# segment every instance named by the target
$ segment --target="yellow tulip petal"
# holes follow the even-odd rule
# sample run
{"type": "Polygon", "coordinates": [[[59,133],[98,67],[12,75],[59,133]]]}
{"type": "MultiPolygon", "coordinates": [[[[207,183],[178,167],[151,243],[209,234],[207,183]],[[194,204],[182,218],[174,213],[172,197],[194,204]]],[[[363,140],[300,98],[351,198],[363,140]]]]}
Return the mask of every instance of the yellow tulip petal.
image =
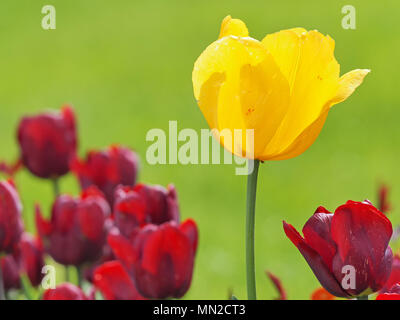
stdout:
{"type": "Polygon", "coordinates": [[[301,39],[300,34],[294,31],[290,30],[285,30],[277,33],[271,34],[266,36],[262,41],[265,46],[271,53],[274,57],[276,62],[292,88],[295,78],[300,55],[300,43],[301,39]]]}
{"type": "Polygon", "coordinates": [[[249,65],[243,66],[241,71],[240,88],[240,101],[242,109],[242,114],[246,128],[254,129],[255,142],[254,149],[254,154],[256,157],[263,152],[266,146],[276,132],[286,114],[289,104],[289,86],[286,80],[275,63],[270,53],[261,63],[255,66],[249,65]]]}
{"type": "Polygon", "coordinates": [[[328,102],[337,92],[339,77],[339,65],[336,60],[333,53],[334,43],[330,37],[326,37],[316,31],[305,32],[301,33],[291,30],[286,30],[267,36],[262,42],[272,54],[276,62],[289,81],[291,90],[290,105],[286,116],[276,134],[273,138],[265,151],[268,154],[276,154],[284,151],[294,142],[296,138],[320,116],[328,102]]]}
{"type": "Polygon", "coordinates": [[[219,39],[230,35],[241,37],[248,37],[249,35],[248,30],[245,24],[242,20],[238,19],[232,19],[230,15],[229,15],[223,19],[221,26],[219,37],[218,36],[219,39]]]}
{"type": "Polygon", "coordinates": [[[335,104],[339,103],[347,99],[363,81],[365,77],[371,70],[365,69],[357,69],[349,72],[340,77],[339,82],[339,88],[335,96],[331,102],[331,107],[335,104]]]}
{"type": "Polygon", "coordinates": [[[217,73],[212,74],[208,80],[204,83],[201,89],[200,94],[198,101],[198,104],[208,124],[211,129],[217,128],[217,119],[218,101],[220,88],[225,79],[225,74],[216,72],[217,73]]]}
{"type": "Polygon", "coordinates": [[[284,160],[288,159],[293,158],[301,154],[309,148],[315,141],[319,135],[323,127],[325,122],[328,115],[329,109],[323,112],[319,118],[318,118],[298,136],[292,144],[285,150],[276,155],[265,154],[259,159],[264,160],[284,160]]]}
{"type": "MultiPolygon", "coordinates": [[[[204,51],[196,62],[192,76],[195,96],[202,111],[210,127],[220,130],[230,129],[233,137],[235,128],[242,130],[242,143],[237,147],[245,152],[247,148],[244,133],[246,129],[254,129],[255,139],[254,154],[263,152],[266,145],[276,132],[285,115],[289,105],[289,87],[286,80],[275,63],[271,55],[260,42],[250,38],[239,38],[232,36],[227,36],[213,43],[204,51]]],[[[231,149],[235,146],[224,145],[231,153],[239,154],[231,149]]]]}
{"type": "Polygon", "coordinates": [[[192,76],[193,86],[195,98],[199,99],[202,86],[211,76],[214,72],[223,73],[229,73],[230,77],[235,76],[239,79],[240,68],[246,64],[256,65],[263,60],[268,53],[259,41],[249,38],[244,39],[230,36],[218,40],[209,45],[202,53],[196,61],[194,65],[192,76]]]}

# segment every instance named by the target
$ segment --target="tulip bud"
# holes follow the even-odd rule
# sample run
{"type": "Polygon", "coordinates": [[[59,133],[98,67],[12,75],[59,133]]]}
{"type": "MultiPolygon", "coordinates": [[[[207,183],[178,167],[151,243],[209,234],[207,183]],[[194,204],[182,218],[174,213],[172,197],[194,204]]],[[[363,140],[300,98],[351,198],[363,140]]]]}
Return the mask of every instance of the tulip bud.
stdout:
{"type": "Polygon", "coordinates": [[[22,233],[23,225],[21,215],[22,207],[19,196],[12,182],[2,181],[0,184],[0,253],[5,252],[11,253],[18,242],[22,233]]]}
{"type": "Polygon", "coordinates": [[[176,191],[173,185],[169,185],[167,189],[160,186],[151,186],[139,184],[134,187],[119,186],[115,193],[114,216],[115,224],[124,236],[129,237],[134,236],[139,227],[149,224],[155,224],[159,225],[165,222],[172,221],[179,223],[179,211],[176,191]]]}
{"type": "Polygon", "coordinates": [[[138,166],[138,158],[134,152],[130,149],[117,146],[110,146],[107,150],[101,151],[92,151],[88,153],[86,160],[80,160],[76,158],[71,162],[71,169],[77,176],[80,182],[82,189],[86,189],[92,185],[97,186],[104,194],[111,205],[113,205],[113,201],[115,189],[120,184],[128,186],[133,186],[136,182],[138,166]]]}
{"type": "Polygon", "coordinates": [[[197,226],[193,220],[187,220],[179,226],[175,221],[165,223],[161,225],[147,225],[140,230],[133,240],[126,238],[119,234],[110,233],[108,240],[116,256],[133,276],[138,292],[144,297],[149,298],[164,299],[168,297],[180,298],[186,293],[190,286],[192,276],[198,236],[197,226]]]}
{"type": "Polygon", "coordinates": [[[50,112],[44,113],[34,116],[24,117],[19,124],[18,131],[18,140],[20,148],[22,161],[25,167],[27,167],[32,174],[42,178],[56,178],[65,174],[69,171],[69,163],[71,159],[75,154],[77,145],[75,118],[72,107],[64,106],[60,113],[50,112]]]}
{"type": "Polygon", "coordinates": [[[64,283],[64,284],[59,285],[54,289],[48,289],[44,292],[43,296],[43,300],[88,300],[88,298],[80,288],[72,284],[68,283],[64,283]]]}
{"type": "Polygon", "coordinates": [[[284,229],[287,236],[299,250],[324,288],[333,295],[340,297],[348,297],[363,296],[379,290],[384,286],[389,277],[392,265],[392,249],[388,246],[392,233],[392,225],[386,216],[368,202],[359,202],[349,201],[344,205],[338,207],[333,215],[323,208],[319,208],[303,227],[304,239],[294,227],[284,222],[284,229]],[[351,281],[347,282],[347,276],[351,281]]]}
{"type": "Polygon", "coordinates": [[[39,207],[36,208],[36,221],[38,230],[47,251],[53,258],[56,262],[66,265],[74,265],[78,266],[86,262],[93,262],[101,256],[106,240],[108,218],[110,214],[110,207],[100,191],[93,187],[82,193],[81,198],[76,198],[66,195],[59,196],[54,203],[52,210],[52,215],[50,221],[46,221],[42,216],[39,207]]]}

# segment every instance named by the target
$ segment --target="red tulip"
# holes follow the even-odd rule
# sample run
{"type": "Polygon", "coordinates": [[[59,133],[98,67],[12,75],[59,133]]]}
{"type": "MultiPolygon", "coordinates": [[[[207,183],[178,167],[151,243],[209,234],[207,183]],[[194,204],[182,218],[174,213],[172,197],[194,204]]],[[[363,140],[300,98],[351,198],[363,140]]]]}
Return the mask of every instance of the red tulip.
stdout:
{"type": "Polygon", "coordinates": [[[129,239],[119,234],[111,233],[108,238],[109,243],[118,259],[122,261],[128,271],[132,274],[135,281],[136,287],[141,295],[147,298],[154,298],[163,299],[169,297],[180,298],[186,293],[190,286],[193,270],[195,254],[197,246],[198,233],[196,223],[190,219],[179,225],[174,221],[165,223],[161,225],[147,225],[140,230],[134,239],[129,239]]]}
{"type": "Polygon", "coordinates": [[[22,207],[19,196],[12,182],[2,181],[0,184],[0,253],[5,252],[9,253],[13,251],[14,248],[18,242],[22,233],[23,225],[21,215],[22,207]]]}
{"type": "Polygon", "coordinates": [[[19,244],[19,248],[21,264],[22,269],[27,275],[30,281],[33,286],[37,286],[41,283],[43,276],[42,269],[44,265],[44,254],[43,250],[42,245],[39,239],[33,237],[27,233],[24,233],[19,244]]]}
{"type": "Polygon", "coordinates": [[[292,226],[283,221],[285,233],[304,257],[323,287],[332,294],[339,297],[348,297],[364,295],[380,290],[386,282],[390,274],[392,259],[392,251],[388,245],[392,234],[392,226],[386,216],[368,202],[359,202],[349,201],[344,205],[338,207],[333,215],[323,207],[319,207],[315,213],[307,222],[303,228],[304,239],[292,226]],[[348,266],[352,267],[355,272],[355,287],[348,283],[344,287],[342,282],[347,280],[348,266]]]}
{"type": "Polygon", "coordinates": [[[0,264],[3,280],[4,287],[5,291],[7,291],[11,289],[19,289],[20,287],[20,282],[19,265],[18,258],[13,254],[9,254],[0,258],[0,264]]]}
{"type": "Polygon", "coordinates": [[[390,290],[384,293],[379,294],[376,299],[377,300],[400,300],[400,282],[395,284],[390,288],[390,290]]]}
{"type": "Polygon", "coordinates": [[[71,169],[78,177],[82,188],[85,189],[95,184],[105,195],[110,204],[112,205],[114,196],[115,188],[120,184],[129,186],[133,186],[136,181],[138,166],[138,159],[135,153],[129,149],[117,146],[110,146],[107,150],[101,151],[92,151],[88,153],[86,160],[74,159],[71,163],[71,169]]]}
{"type": "Polygon", "coordinates": [[[59,285],[54,289],[48,289],[44,292],[43,296],[43,300],[88,300],[88,298],[80,288],[72,284],[68,283],[64,283],[64,284],[59,285]]]}
{"type": "Polygon", "coordinates": [[[115,224],[124,236],[131,237],[138,231],[138,228],[148,224],[155,224],[159,225],[165,222],[172,221],[179,223],[179,211],[176,191],[173,185],[169,185],[166,189],[160,186],[151,186],[139,184],[134,187],[120,186],[116,190],[115,194],[114,217],[115,224]]]}
{"type": "Polygon", "coordinates": [[[93,262],[101,256],[106,240],[106,235],[108,228],[110,208],[102,193],[93,187],[82,193],[81,198],[74,198],[68,195],[62,195],[57,198],[53,206],[51,220],[47,221],[42,218],[39,207],[37,207],[36,218],[37,228],[45,246],[46,251],[52,256],[55,261],[65,265],[81,265],[85,262],[93,262]]]}
{"type": "Polygon", "coordinates": [[[24,117],[21,121],[18,128],[18,140],[20,147],[22,161],[25,166],[35,175],[42,178],[56,178],[65,174],[69,171],[69,163],[71,159],[75,154],[77,145],[75,118],[72,107],[64,106],[60,113],[50,112],[44,113],[34,116],[24,117]]]}
{"type": "Polygon", "coordinates": [[[138,292],[132,279],[119,261],[111,261],[105,263],[95,269],[94,274],[94,283],[97,289],[101,291],[105,299],[110,300],[140,300],[144,299],[138,292]]]}

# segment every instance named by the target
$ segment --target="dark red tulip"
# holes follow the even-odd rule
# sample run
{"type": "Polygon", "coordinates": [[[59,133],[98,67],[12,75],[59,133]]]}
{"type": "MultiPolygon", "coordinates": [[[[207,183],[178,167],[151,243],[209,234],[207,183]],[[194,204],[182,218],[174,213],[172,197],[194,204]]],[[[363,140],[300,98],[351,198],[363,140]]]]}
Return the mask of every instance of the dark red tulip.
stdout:
{"type": "Polygon", "coordinates": [[[116,256],[133,276],[135,281],[136,287],[141,295],[147,298],[154,298],[163,299],[169,297],[180,298],[186,293],[190,286],[193,270],[195,254],[197,247],[198,233],[196,223],[190,219],[179,225],[173,221],[158,225],[148,225],[143,227],[133,239],[126,238],[120,234],[110,233],[108,240],[116,256]]]}
{"type": "Polygon", "coordinates": [[[77,175],[81,185],[82,189],[86,189],[92,185],[96,185],[105,195],[111,206],[112,205],[114,196],[115,188],[120,184],[129,186],[133,186],[136,181],[138,166],[138,159],[135,153],[131,150],[127,148],[116,146],[110,146],[107,150],[99,151],[93,151],[89,152],[85,160],[74,159],[71,163],[71,170],[77,175]]]}
{"type": "Polygon", "coordinates": [[[21,215],[22,207],[19,196],[12,182],[6,181],[1,181],[0,184],[0,253],[4,252],[11,253],[18,242],[22,234],[23,226],[21,215]]]}
{"type": "Polygon", "coordinates": [[[37,286],[41,283],[43,276],[42,269],[44,265],[44,254],[42,245],[39,239],[34,237],[27,233],[24,233],[19,243],[19,252],[21,264],[22,271],[26,273],[30,281],[33,286],[37,286]]]}
{"type": "Polygon", "coordinates": [[[388,245],[392,234],[392,225],[386,216],[368,202],[359,202],[349,201],[344,205],[338,207],[333,215],[321,206],[307,222],[303,228],[304,239],[294,227],[284,222],[284,229],[286,234],[299,250],[324,288],[332,294],[339,297],[350,297],[369,294],[380,290],[384,285],[389,277],[393,258],[392,251],[388,245]],[[347,281],[345,266],[352,266],[355,271],[355,288],[343,287],[342,280],[347,281]]]}
{"type": "Polygon", "coordinates": [[[98,290],[102,293],[103,297],[107,300],[140,300],[144,299],[138,292],[132,279],[119,261],[111,261],[105,263],[95,269],[94,274],[94,284],[98,290]]]}
{"type": "Polygon", "coordinates": [[[35,175],[42,178],[56,178],[66,174],[69,170],[69,165],[70,161],[74,156],[76,151],[77,145],[75,118],[73,110],[70,106],[64,106],[60,112],[48,112],[33,116],[24,117],[21,121],[18,128],[18,140],[20,147],[22,161],[25,166],[35,175]]]}
{"type": "Polygon", "coordinates": [[[43,296],[43,300],[88,300],[88,298],[80,288],[70,283],[65,283],[60,285],[59,285],[54,289],[48,289],[44,292],[43,296]]]}
{"type": "Polygon", "coordinates": [[[106,240],[106,235],[108,228],[110,208],[107,202],[101,193],[97,188],[92,187],[82,193],[81,198],[74,198],[68,195],[62,195],[57,198],[52,209],[52,213],[50,221],[44,220],[37,206],[36,218],[37,228],[44,244],[46,251],[52,256],[55,261],[65,265],[74,265],[79,266],[86,262],[93,262],[101,256],[106,240]]]}
{"type": "Polygon", "coordinates": [[[115,194],[114,217],[115,224],[120,230],[123,235],[127,237],[133,237],[138,228],[148,224],[155,224],[159,225],[165,222],[172,221],[179,223],[179,211],[176,191],[173,185],[169,185],[166,189],[160,186],[151,186],[139,184],[133,187],[121,186],[117,187],[115,194]]]}
{"type": "Polygon", "coordinates": [[[0,258],[0,264],[3,280],[5,292],[11,289],[19,289],[20,287],[20,277],[19,270],[20,268],[18,258],[13,254],[9,254],[0,258]]]}

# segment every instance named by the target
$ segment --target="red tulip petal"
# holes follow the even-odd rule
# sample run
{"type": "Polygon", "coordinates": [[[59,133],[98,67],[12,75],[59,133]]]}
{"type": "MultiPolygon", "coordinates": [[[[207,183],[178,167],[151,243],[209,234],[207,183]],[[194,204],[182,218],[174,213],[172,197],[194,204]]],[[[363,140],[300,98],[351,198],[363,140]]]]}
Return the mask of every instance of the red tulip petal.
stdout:
{"type": "Polygon", "coordinates": [[[92,196],[82,200],[78,205],[78,216],[81,229],[84,235],[89,239],[93,241],[98,241],[104,236],[105,232],[105,228],[104,224],[106,219],[110,214],[110,208],[106,200],[102,197],[92,196]]]}
{"type": "Polygon", "coordinates": [[[52,227],[51,223],[43,218],[40,207],[38,204],[36,204],[35,209],[35,213],[36,225],[38,232],[41,236],[46,236],[50,235],[52,231],[52,227]]]}
{"type": "Polygon", "coordinates": [[[330,270],[325,264],[323,260],[319,254],[309,246],[293,226],[283,221],[283,225],[285,233],[288,237],[298,249],[305,259],[309,265],[315,275],[323,287],[332,294],[339,297],[348,297],[347,293],[343,290],[333,275],[330,270]]]}
{"type": "Polygon", "coordinates": [[[391,287],[397,283],[400,282],[400,257],[399,255],[395,255],[393,259],[391,271],[390,276],[386,283],[381,292],[383,293],[389,290],[390,290],[391,287]]]}
{"type": "Polygon", "coordinates": [[[133,281],[122,265],[119,261],[111,261],[105,263],[95,269],[94,274],[94,283],[97,288],[101,291],[105,299],[110,300],[140,300],[144,299],[138,292],[133,281]]]}
{"type": "Polygon", "coordinates": [[[190,219],[186,219],[179,227],[179,228],[190,240],[192,244],[193,248],[193,252],[195,253],[197,249],[198,243],[198,229],[196,224],[194,220],[190,219]]]}
{"type": "Polygon", "coordinates": [[[137,254],[133,247],[128,239],[114,231],[111,231],[108,236],[108,242],[117,258],[122,261],[125,266],[128,270],[132,269],[134,264],[137,260],[137,254]]]}
{"type": "Polygon", "coordinates": [[[331,226],[332,239],[337,243],[338,253],[334,260],[334,272],[339,279],[343,277],[342,270],[342,265],[350,265],[354,267],[356,271],[356,290],[348,290],[352,295],[356,295],[370,287],[373,291],[379,290],[384,284],[389,276],[392,260],[392,253],[388,246],[392,233],[392,227],[390,222],[385,215],[370,204],[350,201],[336,209],[331,226]]]}
{"type": "Polygon", "coordinates": [[[322,258],[326,266],[332,271],[332,261],[334,256],[336,252],[336,245],[331,236],[331,223],[333,214],[321,212],[324,207],[319,207],[316,212],[306,223],[303,228],[303,232],[306,243],[319,254],[322,258]]]}
{"type": "Polygon", "coordinates": [[[269,271],[266,271],[266,273],[269,278],[275,287],[277,291],[279,294],[278,298],[274,299],[277,300],[287,300],[287,296],[286,291],[283,286],[280,279],[269,271]]]}
{"type": "Polygon", "coordinates": [[[88,299],[82,290],[78,287],[72,284],[68,283],[64,283],[64,284],[59,285],[54,289],[49,289],[44,292],[43,296],[43,300],[86,300],[88,299]]]}

